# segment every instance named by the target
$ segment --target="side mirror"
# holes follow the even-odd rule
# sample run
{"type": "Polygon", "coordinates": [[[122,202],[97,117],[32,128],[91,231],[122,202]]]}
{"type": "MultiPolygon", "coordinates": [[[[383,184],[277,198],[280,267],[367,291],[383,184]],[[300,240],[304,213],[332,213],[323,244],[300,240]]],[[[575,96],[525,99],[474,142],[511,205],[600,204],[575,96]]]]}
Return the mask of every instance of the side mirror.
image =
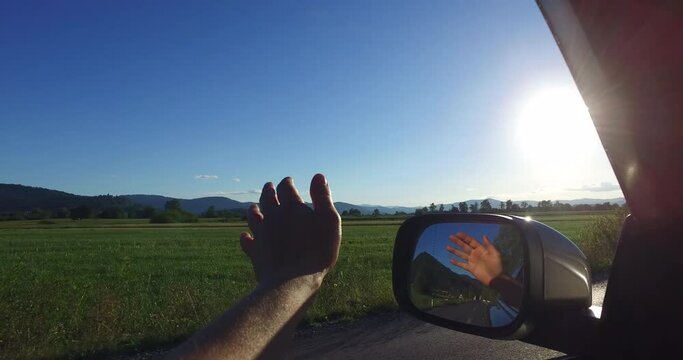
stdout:
{"type": "Polygon", "coordinates": [[[518,339],[527,335],[533,327],[535,318],[548,311],[586,309],[591,306],[590,270],[585,255],[566,237],[542,223],[520,217],[488,214],[430,214],[410,218],[404,222],[398,232],[394,248],[392,276],[394,293],[400,308],[425,321],[458,331],[494,338],[518,339]]]}

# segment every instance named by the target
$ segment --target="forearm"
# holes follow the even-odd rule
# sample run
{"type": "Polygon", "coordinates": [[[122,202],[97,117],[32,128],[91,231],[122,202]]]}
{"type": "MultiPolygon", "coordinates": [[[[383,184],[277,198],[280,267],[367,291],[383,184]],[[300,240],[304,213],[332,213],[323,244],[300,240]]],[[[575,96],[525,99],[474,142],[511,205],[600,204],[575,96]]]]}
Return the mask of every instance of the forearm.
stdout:
{"type": "Polygon", "coordinates": [[[498,291],[501,295],[504,301],[510,305],[518,309],[520,308],[523,296],[523,288],[521,283],[510,277],[506,275],[501,275],[492,280],[489,286],[494,289],[498,291]]]}
{"type": "Polygon", "coordinates": [[[303,317],[322,281],[322,276],[305,276],[274,284],[263,284],[247,297],[169,354],[166,358],[203,359],[233,359],[282,358],[286,350],[286,345],[292,337],[296,326],[303,317]]]}

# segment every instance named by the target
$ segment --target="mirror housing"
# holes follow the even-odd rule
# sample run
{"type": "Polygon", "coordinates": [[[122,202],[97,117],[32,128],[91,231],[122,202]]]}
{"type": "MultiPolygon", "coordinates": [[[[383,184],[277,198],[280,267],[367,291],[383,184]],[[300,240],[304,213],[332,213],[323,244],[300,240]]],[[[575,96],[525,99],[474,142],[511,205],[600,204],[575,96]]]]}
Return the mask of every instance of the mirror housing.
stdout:
{"type": "Polygon", "coordinates": [[[537,221],[516,216],[492,214],[456,214],[430,214],[417,216],[407,219],[398,231],[394,247],[392,276],[394,295],[401,309],[424,321],[454,330],[491,338],[520,339],[530,333],[534,326],[535,319],[549,312],[586,309],[591,306],[592,295],[590,270],[585,256],[578,247],[567,238],[555,230],[537,221]],[[510,324],[500,327],[484,327],[439,317],[417,308],[410,298],[410,274],[417,244],[424,230],[433,225],[443,223],[476,223],[510,225],[517,229],[520,234],[524,247],[524,278],[522,302],[517,318],[510,324]]]}

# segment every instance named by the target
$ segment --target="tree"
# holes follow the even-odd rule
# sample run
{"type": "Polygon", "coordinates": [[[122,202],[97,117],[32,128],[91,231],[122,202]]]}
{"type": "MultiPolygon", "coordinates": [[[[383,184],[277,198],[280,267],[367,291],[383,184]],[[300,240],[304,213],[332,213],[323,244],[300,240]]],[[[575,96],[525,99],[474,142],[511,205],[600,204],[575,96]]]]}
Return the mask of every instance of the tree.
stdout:
{"type": "Polygon", "coordinates": [[[348,210],[344,210],[343,212],[342,210],[341,216],[348,216],[349,214],[348,210]]]}
{"type": "Polygon", "coordinates": [[[176,199],[172,199],[172,200],[167,201],[165,205],[165,210],[169,211],[174,210],[181,210],[181,208],[180,201],[176,199]]]}
{"type": "Polygon", "coordinates": [[[479,211],[479,203],[477,202],[475,202],[471,204],[470,203],[469,208],[470,212],[475,213],[479,211]]]}
{"type": "Polygon", "coordinates": [[[444,209],[444,205],[442,204],[440,204],[439,209],[439,213],[444,213],[445,211],[444,209]]]}
{"type": "Polygon", "coordinates": [[[70,214],[71,218],[75,220],[78,219],[84,219],[91,218],[93,214],[93,209],[87,206],[83,205],[70,209],[70,214]]]}
{"type": "Polygon", "coordinates": [[[54,211],[53,216],[55,218],[69,218],[70,214],[69,210],[67,208],[63,207],[61,207],[54,211]]]}
{"type": "Polygon", "coordinates": [[[215,218],[216,216],[215,207],[213,206],[209,206],[204,215],[207,218],[215,218]]]}
{"type": "Polygon", "coordinates": [[[458,213],[459,211],[459,209],[453,204],[452,204],[450,209],[449,212],[452,213],[458,213]]]}
{"type": "Polygon", "coordinates": [[[513,204],[512,200],[508,199],[505,203],[505,207],[506,211],[510,212],[512,210],[512,206],[513,204]]]}
{"type": "Polygon", "coordinates": [[[458,205],[459,211],[463,213],[467,213],[468,211],[468,206],[466,202],[459,202],[458,205]]]}
{"type": "Polygon", "coordinates": [[[143,208],[138,212],[138,217],[141,218],[146,218],[148,219],[153,217],[156,213],[156,209],[150,206],[147,206],[143,208]]]}
{"type": "Polygon", "coordinates": [[[355,208],[352,208],[348,210],[348,215],[351,216],[360,216],[362,215],[360,210],[355,208]]]}
{"type": "Polygon", "coordinates": [[[122,208],[116,207],[108,207],[101,211],[98,215],[99,218],[110,219],[119,219],[124,218],[126,217],[124,212],[122,208]]]}
{"type": "Polygon", "coordinates": [[[552,210],[555,211],[560,211],[562,208],[562,204],[558,201],[560,200],[556,200],[554,204],[552,206],[552,210]]]}
{"type": "Polygon", "coordinates": [[[527,201],[522,201],[521,206],[522,209],[525,210],[530,207],[529,206],[529,205],[527,201]]]}
{"type": "Polygon", "coordinates": [[[488,198],[481,201],[480,211],[483,212],[492,212],[492,206],[488,198]]]}
{"type": "Polygon", "coordinates": [[[429,206],[429,211],[430,213],[434,213],[435,212],[437,207],[436,206],[434,203],[431,203],[429,206]]]}
{"type": "Polygon", "coordinates": [[[50,217],[50,213],[49,210],[44,210],[40,208],[36,208],[31,211],[26,213],[24,217],[29,220],[34,220],[45,219],[50,217]]]}
{"type": "Polygon", "coordinates": [[[503,212],[505,209],[505,203],[501,201],[499,204],[500,211],[503,212]]]}
{"type": "Polygon", "coordinates": [[[541,200],[540,202],[539,200],[537,207],[539,211],[547,211],[551,210],[552,206],[552,201],[550,200],[541,200]]]}
{"type": "Polygon", "coordinates": [[[150,223],[190,223],[198,221],[197,217],[193,214],[182,209],[180,205],[180,201],[176,199],[166,201],[165,208],[166,209],[163,213],[156,214],[150,218],[150,223]]]}
{"type": "Polygon", "coordinates": [[[376,216],[375,217],[380,215],[380,211],[378,209],[374,209],[372,215],[372,216],[376,216]]]}
{"type": "Polygon", "coordinates": [[[501,253],[504,272],[510,274],[517,272],[524,262],[524,243],[520,238],[518,231],[512,225],[501,225],[498,233],[492,241],[501,253]]]}

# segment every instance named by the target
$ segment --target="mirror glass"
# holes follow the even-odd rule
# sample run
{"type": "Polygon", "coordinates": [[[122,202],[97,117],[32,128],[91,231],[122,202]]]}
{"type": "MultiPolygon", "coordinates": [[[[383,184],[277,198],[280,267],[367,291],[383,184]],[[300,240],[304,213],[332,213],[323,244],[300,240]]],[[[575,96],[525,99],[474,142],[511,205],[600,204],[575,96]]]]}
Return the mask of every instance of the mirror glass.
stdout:
{"type": "Polygon", "coordinates": [[[415,249],[409,275],[410,298],[413,304],[420,310],[445,319],[482,327],[500,327],[512,324],[518,315],[524,292],[524,248],[521,235],[514,226],[507,224],[485,223],[439,223],[428,227],[421,235],[415,249]]]}

